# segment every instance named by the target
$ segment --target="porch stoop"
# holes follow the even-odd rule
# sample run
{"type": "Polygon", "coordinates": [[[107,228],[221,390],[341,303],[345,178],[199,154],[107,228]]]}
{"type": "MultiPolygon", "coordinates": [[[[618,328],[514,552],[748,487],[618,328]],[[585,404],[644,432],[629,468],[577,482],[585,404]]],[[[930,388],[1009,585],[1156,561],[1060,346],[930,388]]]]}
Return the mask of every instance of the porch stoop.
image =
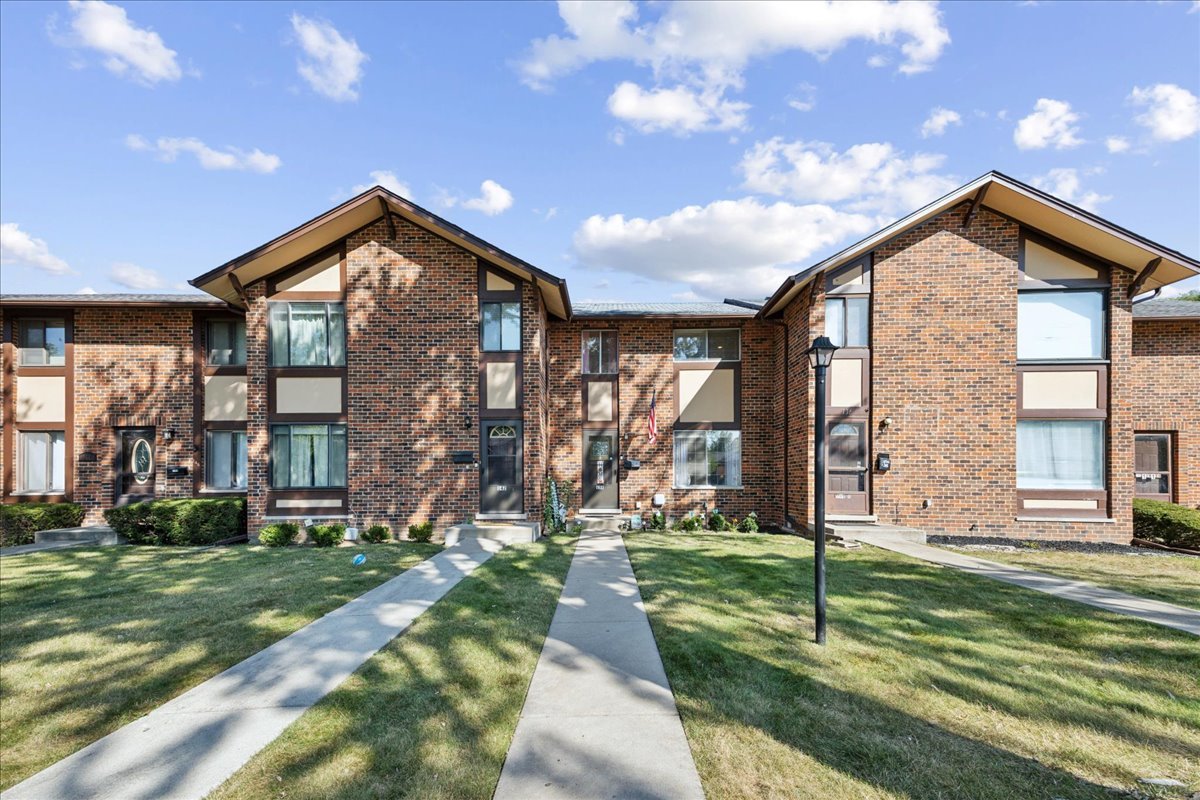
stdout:
{"type": "Polygon", "coordinates": [[[628,517],[624,517],[613,514],[577,514],[573,520],[573,524],[581,525],[585,531],[609,531],[616,532],[621,530],[622,523],[628,522],[628,517]]]}
{"type": "Polygon", "coordinates": [[[880,538],[922,544],[926,544],[926,534],[923,530],[886,524],[861,522],[827,521],[826,526],[826,535],[831,536],[840,541],[858,543],[859,535],[875,538],[880,538]]]}
{"type": "Polygon", "coordinates": [[[90,526],[39,531],[34,534],[34,544],[58,544],[99,545],[103,546],[125,544],[127,539],[119,535],[110,527],[105,525],[90,526]]]}
{"type": "Polygon", "coordinates": [[[541,522],[515,522],[504,524],[467,524],[448,527],[444,532],[445,546],[449,548],[465,540],[476,540],[483,539],[499,542],[505,545],[535,541],[541,537],[541,522]]]}

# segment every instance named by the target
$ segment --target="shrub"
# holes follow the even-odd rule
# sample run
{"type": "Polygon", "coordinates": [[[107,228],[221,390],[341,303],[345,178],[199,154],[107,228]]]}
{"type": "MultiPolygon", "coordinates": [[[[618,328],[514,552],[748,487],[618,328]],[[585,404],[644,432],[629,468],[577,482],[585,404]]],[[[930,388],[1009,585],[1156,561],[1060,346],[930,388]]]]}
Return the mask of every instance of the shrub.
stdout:
{"type": "Polygon", "coordinates": [[[1169,546],[1187,549],[1200,550],[1200,509],[1194,509],[1163,501],[1136,498],[1133,502],[1134,535],[1140,538],[1161,543],[1169,546]]]}
{"type": "Polygon", "coordinates": [[[672,530],[684,532],[697,532],[703,530],[704,526],[703,518],[697,516],[689,516],[675,521],[672,525],[672,530]]]}
{"type": "Polygon", "coordinates": [[[410,525],[408,528],[409,538],[418,542],[427,542],[431,541],[433,534],[433,522],[427,521],[422,523],[410,525]]]}
{"type": "Polygon", "coordinates": [[[389,527],[381,524],[370,525],[362,534],[360,538],[369,543],[380,543],[388,541],[391,535],[389,527]]]}
{"type": "Polygon", "coordinates": [[[299,536],[299,526],[295,523],[273,523],[265,526],[259,533],[259,542],[263,545],[269,547],[283,547],[294,543],[299,536]]]}
{"type": "Polygon", "coordinates": [[[656,510],[651,513],[644,523],[644,529],[649,530],[662,531],[666,529],[666,516],[662,511],[656,510]]]}
{"type": "Polygon", "coordinates": [[[78,527],[82,522],[85,513],[81,505],[72,503],[16,503],[0,506],[0,546],[12,546],[33,543],[35,532],[63,528],[78,527]]]}
{"type": "Polygon", "coordinates": [[[709,529],[716,532],[726,532],[735,530],[735,526],[722,514],[718,511],[714,511],[709,515],[708,524],[709,529]]]}
{"type": "Polygon", "coordinates": [[[131,544],[203,546],[245,535],[245,501],[241,498],[214,498],[210,499],[182,499],[146,501],[108,509],[103,515],[115,532],[126,537],[131,544]]]}
{"type": "Polygon", "coordinates": [[[316,547],[334,547],[344,540],[346,526],[341,523],[316,524],[308,528],[308,537],[316,547]]]}
{"type": "Polygon", "coordinates": [[[750,512],[745,518],[738,523],[737,530],[746,533],[754,533],[759,531],[759,524],[755,512],[750,512]]]}

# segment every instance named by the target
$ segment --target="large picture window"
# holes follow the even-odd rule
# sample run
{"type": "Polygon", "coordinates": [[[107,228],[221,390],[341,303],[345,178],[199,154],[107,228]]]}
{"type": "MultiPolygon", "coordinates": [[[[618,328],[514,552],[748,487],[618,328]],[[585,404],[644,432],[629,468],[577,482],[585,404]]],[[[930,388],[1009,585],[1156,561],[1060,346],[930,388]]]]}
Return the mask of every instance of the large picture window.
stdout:
{"type": "Polygon", "coordinates": [[[272,366],[345,366],[345,312],[343,303],[307,302],[283,303],[270,303],[269,320],[272,366]]]}
{"type": "Polygon", "coordinates": [[[20,353],[20,364],[27,366],[58,366],[65,365],[66,326],[64,319],[23,319],[18,321],[18,346],[20,353]]]}
{"type": "Polygon", "coordinates": [[[1104,291],[1035,291],[1021,292],[1018,296],[1018,309],[1017,354],[1019,360],[1093,360],[1105,357],[1105,324],[1104,291]]]}
{"type": "Polygon", "coordinates": [[[207,489],[222,490],[244,490],[247,486],[247,434],[243,431],[217,430],[208,432],[206,438],[206,470],[205,485],[207,489]]]}
{"type": "Polygon", "coordinates": [[[583,355],[583,374],[613,374],[618,372],[618,360],[617,337],[616,331],[596,331],[584,332],[583,355]]]}
{"type": "Polygon", "coordinates": [[[244,320],[210,320],[206,327],[207,361],[208,366],[244,366],[246,362],[246,325],[244,320]]]}
{"type": "Polygon", "coordinates": [[[674,335],[674,361],[709,360],[728,360],[735,361],[740,359],[740,330],[736,328],[713,329],[675,330],[674,335]]]}
{"type": "Polygon", "coordinates": [[[1017,424],[1017,485],[1019,489],[1099,490],[1104,489],[1104,420],[1019,420],[1017,424]]]}
{"type": "Polygon", "coordinates": [[[826,336],[838,347],[868,347],[869,325],[869,300],[867,296],[827,298],[825,302],[825,324],[826,336]]]}
{"type": "Polygon", "coordinates": [[[740,431],[720,430],[676,431],[674,435],[674,479],[676,488],[741,488],[741,450],[740,431]]]}
{"type": "Polygon", "coordinates": [[[271,471],[273,488],[338,488],[347,486],[347,437],[345,424],[292,424],[271,426],[271,471]]]}
{"type": "Polygon", "coordinates": [[[18,481],[17,488],[19,492],[37,494],[61,493],[65,491],[65,473],[66,459],[65,434],[61,431],[19,431],[17,437],[18,481]]]}
{"type": "Polygon", "coordinates": [[[521,347],[521,310],[519,302],[484,302],[482,306],[482,349],[488,352],[511,351],[519,351],[521,347]]]}

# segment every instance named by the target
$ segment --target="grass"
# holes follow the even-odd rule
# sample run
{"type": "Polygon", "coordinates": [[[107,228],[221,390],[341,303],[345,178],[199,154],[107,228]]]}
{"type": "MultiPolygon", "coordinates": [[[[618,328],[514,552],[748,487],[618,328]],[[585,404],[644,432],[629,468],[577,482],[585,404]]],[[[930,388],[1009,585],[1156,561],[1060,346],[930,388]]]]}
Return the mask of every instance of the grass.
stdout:
{"type": "Polygon", "coordinates": [[[571,560],[574,539],[560,535],[534,543],[509,546],[486,562],[301,718],[211,795],[209,800],[229,800],[415,797],[422,800],[488,798],[492,796],[571,560]]]}
{"type": "Polygon", "coordinates": [[[627,537],[627,544],[706,793],[711,798],[1042,798],[1112,798],[1110,789],[1134,790],[1139,777],[1175,777],[1195,790],[1200,779],[1200,647],[1192,636],[872,548],[829,551],[829,646],[812,645],[812,546],[803,539],[767,535],[638,534],[627,537]]]}
{"type": "Polygon", "coordinates": [[[234,547],[199,551],[144,547],[74,549],[6,558],[0,564],[0,788],[7,788],[138,717],[440,550],[439,546],[401,543],[348,549],[234,547]],[[366,565],[355,568],[350,561],[357,551],[369,554],[366,565]]]}
{"type": "Polygon", "coordinates": [[[959,551],[977,557],[1013,565],[1074,580],[1088,581],[1096,585],[1200,610],[1200,558],[1186,555],[1129,555],[1058,551],[1023,547],[1015,552],[999,551],[959,551]]]}

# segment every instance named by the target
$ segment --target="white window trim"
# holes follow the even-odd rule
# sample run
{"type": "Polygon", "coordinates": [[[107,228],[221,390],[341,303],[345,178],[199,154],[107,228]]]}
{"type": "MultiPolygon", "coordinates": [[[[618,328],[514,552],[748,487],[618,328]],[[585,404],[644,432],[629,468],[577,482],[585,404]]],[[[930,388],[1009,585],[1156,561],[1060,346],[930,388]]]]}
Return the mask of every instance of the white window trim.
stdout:
{"type": "Polygon", "coordinates": [[[728,363],[740,362],[742,351],[741,328],[737,327],[716,327],[712,328],[680,328],[672,330],[672,341],[671,346],[673,363],[728,363]],[[736,331],[738,342],[738,358],[713,358],[708,356],[708,336],[710,332],[715,331],[736,331]],[[705,338],[705,358],[678,358],[675,354],[675,338],[681,334],[690,334],[693,333],[703,333],[705,338]]]}
{"type": "MultiPolygon", "coordinates": [[[[675,444],[677,436],[701,433],[708,433],[708,429],[686,429],[672,431],[672,449],[671,453],[672,475],[672,488],[679,491],[698,490],[716,490],[739,491],[744,489],[744,482],[723,485],[705,484],[679,485],[675,466],[676,462],[675,453],[675,444]]],[[[742,434],[741,429],[729,430],[738,434],[739,451],[741,450],[742,434]]],[[[741,472],[744,472],[745,461],[741,461],[741,472]]]]}

